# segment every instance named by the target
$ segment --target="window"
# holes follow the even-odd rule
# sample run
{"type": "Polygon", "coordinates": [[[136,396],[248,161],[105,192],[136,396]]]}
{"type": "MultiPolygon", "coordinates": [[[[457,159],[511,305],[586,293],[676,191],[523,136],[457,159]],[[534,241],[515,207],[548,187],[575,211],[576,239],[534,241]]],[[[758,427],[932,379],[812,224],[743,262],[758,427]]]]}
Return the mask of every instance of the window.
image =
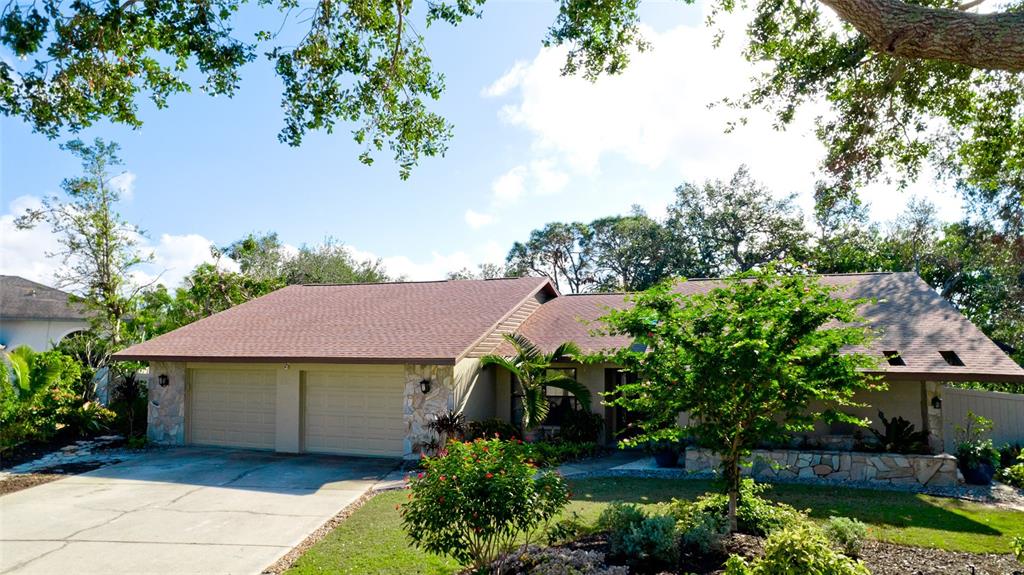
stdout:
{"type": "Polygon", "coordinates": [[[906,366],[906,363],[900,355],[898,351],[894,350],[890,351],[883,351],[883,354],[887,361],[889,365],[894,366],[906,366]]]}
{"type": "MultiPolygon", "coordinates": [[[[546,427],[559,427],[568,411],[580,409],[579,401],[567,391],[557,388],[550,388],[545,390],[549,406],[549,413],[542,425],[546,427]]],[[[523,414],[522,399],[523,394],[517,378],[512,375],[512,382],[511,421],[516,424],[521,423],[523,414]]],[[[561,373],[577,380],[577,370],[573,368],[551,368],[548,373],[561,373]]]]}
{"type": "Polygon", "coordinates": [[[948,365],[954,366],[961,367],[966,365],[964,363],[954,351],[941,351],[939,352],[948,365]]]}

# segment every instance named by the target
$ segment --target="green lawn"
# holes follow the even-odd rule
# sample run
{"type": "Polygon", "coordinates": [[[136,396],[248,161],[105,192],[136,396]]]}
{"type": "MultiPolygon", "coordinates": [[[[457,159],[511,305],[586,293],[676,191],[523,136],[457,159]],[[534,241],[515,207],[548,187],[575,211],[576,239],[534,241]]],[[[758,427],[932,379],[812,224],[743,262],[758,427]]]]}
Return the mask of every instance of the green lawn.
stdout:
{"type": "MultiPolygon", "coordinates": [[[[822,486],[780,485],[768,492],[769,496],[802,509],[810,509],[812,517],[822,519],[834,514],[857,518],[871,525],[871,537],[900,544],[933,547],[960,551],[1008,553],[1010,536],[1024,535],[1024,513],[954,500],[896,492],[846,489],[822,486]]],[[[407,491],[384,493],[373,498],[298,560],[288,574],[332,573],[369,574],[450,574],[459,571],[456,563],[411,549],[402,531],[396,506],[407,499],[407,491]]],[[[707,481],[616,478],[570,481],[575,497],[568,510],[592,522],[609,502],[620,500],[652,506],[676,498],[692,498],[712,488],[707,481]]]]}

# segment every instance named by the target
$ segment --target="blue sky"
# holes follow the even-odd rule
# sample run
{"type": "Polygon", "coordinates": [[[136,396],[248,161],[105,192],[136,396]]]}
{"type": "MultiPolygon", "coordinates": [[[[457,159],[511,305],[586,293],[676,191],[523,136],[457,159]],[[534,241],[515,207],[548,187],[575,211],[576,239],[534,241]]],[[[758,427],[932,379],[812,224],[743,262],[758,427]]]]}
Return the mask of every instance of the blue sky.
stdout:
{"type": "MultiPolygon", "coordinates": [[[[235,98],[212,98],[199,93],[175,96],[164,111],[143,103],[141,130],[105,125],[83,131],[78,137],[114,139],[122,145],[129,192],[120,211],[148,232],[145,247],[154,251],[157,261],[139,277],[161,274],[172,284],[206,256],[210,242],[222,245],[253,231],[276,230],[287,244],[317,243],[330,235],[350,246],[359,257],[381,257],[392,273],[427,280],[467,265],[502,259],[510,244],[550,220],[585,220],[628,211],[636,203],[657,217],[680,182],[727,176],[742,162],[779,193],[798,192],[806,208],[820,148],[810,133],[815,111],[811,110],[786,134],[773,132],[765,116],[753,117],[752,126],[726,136],[721,132],[731,112],[707,109],[706,103],[743,90],[753,69],[738,56],[740,35],[731,35],[722,49],[712,50],[701,7],[674,2],[647,2],[641,16],[655,50],[637,57],[626,75],[591,83],[558,75],[562,52],[541,49],[541,39],[556,15],[555,3],[498,1],[487,4],[482,20],[470,20],[455,29],[439,24],[426,32],[429,53],[446,77],[447,90],[435,108],[456,126],[447,157],[424,160],[408,181],[400,180],[388,154],[379,154],[373,167],[361,166],[347,126],[339,126],[334,134],[309,134],[300,148],[290,148],[275,139],[281,124],[280,83],[264,59],[245,68],[241,88],[235,98]]],[[[78,164],[53,141],[34,133],[17,118],[0,118],[0,271],[49,281],[58,262],[44,256],[54,241],[44,229],[18,233],[9,226],[12,216],[40,196],[58,192],[61,178],[78,173],[78,164]]],[[[950,193],[934,193],[932,182],[922,180],[916,192],[939,199],[942,216],[956,218],[960,205],[950,193]]],[[[246,14],[241,27],[255,29],[270,15],[246,14]]],[[[869,199],[891,196],[891,191],[880,185],[866,193],[869,199]]],[[[875,216],[893,215],[891,200],[875,216]]]]}

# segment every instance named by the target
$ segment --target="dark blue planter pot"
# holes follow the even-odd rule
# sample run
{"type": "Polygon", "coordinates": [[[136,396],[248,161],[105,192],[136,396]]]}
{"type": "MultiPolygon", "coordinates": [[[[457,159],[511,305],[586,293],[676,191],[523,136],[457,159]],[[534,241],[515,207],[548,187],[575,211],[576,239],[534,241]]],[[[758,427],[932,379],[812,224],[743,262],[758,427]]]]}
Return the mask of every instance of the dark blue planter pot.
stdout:
{"type": "Polygon", "coordinates": [[[676,449],[666,449],[654,452],[653,454],[656,466],[660,468],[668,468],[677,467],[679,462],[680,452],[676,449]]]}
{"type": "Polygon", "coordinates": [[[991,485],[995,472],[995,468],[991,463],[983,462],[973,467],[961,466],[960,470],[964,477],[966,483],[974,485],[991,485]]]}

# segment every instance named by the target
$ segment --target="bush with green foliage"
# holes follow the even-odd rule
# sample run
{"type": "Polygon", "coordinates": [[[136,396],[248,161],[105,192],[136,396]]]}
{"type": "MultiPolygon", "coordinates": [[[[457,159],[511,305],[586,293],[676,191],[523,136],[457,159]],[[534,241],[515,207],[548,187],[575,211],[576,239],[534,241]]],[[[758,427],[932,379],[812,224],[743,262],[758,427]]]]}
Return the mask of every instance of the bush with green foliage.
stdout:
{"type": "MultiPolygon", "coordinates": [[[[756,535],[769,535],[775,531],[806,521],[806,515],[789,505],[764,499],[760,495],[770,489],[770,485],[756,482],[752,479],[746,478],[741,481],[737,510],[738,532],[756,535]]],[[[705,521],[704,517],[709,515],[716,518],[727,518],[728,498],[725,494],[708,492],[692,501],[674,499],[670,505],[671,513],[681,522],[685,529],[689,526],[698,524],[705,521]]]]}
{"type": "Polygon", "coordinates": [[[997,477],[1002,482],[1017,488],[1024,489],[1024,453],[1018,454],[1018,463],[1005,467],[1000,470],[997,477]]]}
{"type": "Polygon", "coordinates": [[[604,425],[604,418],[599,414],[585,410],[575,409],[568,411],[564,416],[557,436],[564,441],[582,443],[596,443],[600,438],[604,425]]]}
{"type": "Polygon", "coordinates": [[[1011,541],[1011,548],[1016,559],[1020,563],[1024,564],[1024,536],[1014,537],[1011,541]]]}
{"type": "Polygon", "coordinates": [[[878,414],[883,426],[884,432],[880,432],[873,428],[869,428],[877,441],[877,449],[882,452],[908,454],[918,454],[929,453],[928,440],[929,433],[925,430],[915,431],[915,425],[902,417],[895,417],[887,420],[883,412],[879,410],[878,414]]]}
{"type": "Polygon", "coordinates": [[[731,556],[726,563],[725,575],[870,575],[870,571],[862,562],[849,558],[833,549],[828,539],[820,529],[808,522],[800,522],[774,532],[765,541],[763,556],[750,562],[736,555],[731,556]]]}
{"type": "Polygon", "coordinates": [[[1024,461],[1021,458],[1024,453],[1024,447],[1019,443],[1015,443],[1013,444],[1005,444],[998,449],[999,455],[999,466],[1002,468],[1013,466],[1019,461],[1024,461]]]}
{"type": "Polygon", "coordinates": [[[541,441],[525,444],[525,448],[531,459],[540,467],[553,467],[565,462],[576,460],[593,455],[599,451],[599,446],[593,442],[584,443],[556,440],[550,441],[541,441]]]}
{"type": "Polygon", "coordinates": [[[564,479],[555,473],[538,472],[535,466],[527,462],[528,453],[522,444],[495,439],[487,440],[479,439],[472,442],[449,442],[444,456],[423,458],[423,471],[409,481],[410,500],[401,507],[402,526],[415,546],[431,553],[449,556],[480,571],[512,550],[522,536],[527,539],[539,526],[555,517],[568,504],[569,492],[564,479]]]}
{"type": "Polygon", "coordinates": [[[497,438],[507,440],[522,439],[518,429],[513,425],[499,418],[491,418],[483,420],[473,421],[468,423],[466,431],[466,439],[470,440],[483,439],[490,439],[497,438]]]}
{"type": "Polygon", "coordinates": [[[58,432],[64,432],[85,435],[106,429],[112,421],[112,412],[94,403],[84,401],[80,366],[73,358],[54,350],[37,353],[23,346],[5,354],[0,373],[0,448],[6,448],[24,441],[52,439],[58,432]]]}
{"type": "Polygon", "coordinates": [[[824,533],[845,555],[858,558],[868,534],[868,529],[866,524],[858,520],[845,517],[831,516],[823,526],[824,533]]]}
{"type": "Polygon", "coordinates": [[[680,521],[679,525],[681,532],[680,540],[683,547],[688,549],[695,550],[703,554],[708,554],[720,549],[723,538],[728,532],[727,518],[717,513],[704,513],[689,516],[687,521],[680,521]]]}
{"type": "Polygon", "coordinates": [[[966,426],[955,425],[956,441],[956,457],[961,468],[975,469],[984,463],[996,467],[999,462],[999,453],[995,448],[989,435],[993,427],[993,422],[968,410],[966,426]]]}
{"type": "Polygon", "coordinates": [[[599,529],[607,531],[610,554],[632,564],[651,567],[673,563],[677,557],[676,519],[669,515],[660,515],[648,516],[638,505],[616,502],[604,509],[597,522],[599,529]]]}

